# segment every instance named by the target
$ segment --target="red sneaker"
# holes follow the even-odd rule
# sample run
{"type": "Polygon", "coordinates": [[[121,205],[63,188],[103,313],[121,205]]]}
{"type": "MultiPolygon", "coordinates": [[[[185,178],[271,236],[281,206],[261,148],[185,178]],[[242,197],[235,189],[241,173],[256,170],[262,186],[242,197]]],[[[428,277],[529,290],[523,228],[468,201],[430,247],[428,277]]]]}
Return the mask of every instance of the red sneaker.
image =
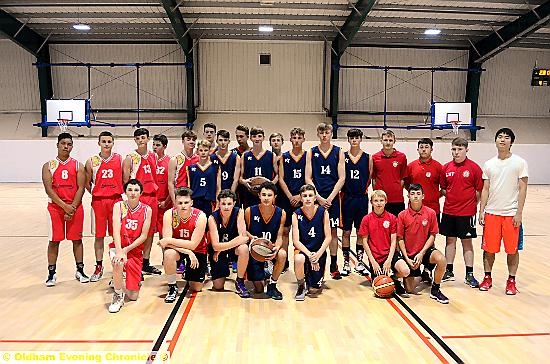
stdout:
{"type": "Polygon", "coordinates": [[[492,277],[486,274],[482,282],[479,286],[479,290],[482,291],[488,291],[492,286],[492,277]]]}
{"type": "Polygon", "coordinates": [[[505,293],[508,295],[516,295],[518,291],[517,291],[515,279],[511,278],[510,278],[507,280],[505,293]]]}

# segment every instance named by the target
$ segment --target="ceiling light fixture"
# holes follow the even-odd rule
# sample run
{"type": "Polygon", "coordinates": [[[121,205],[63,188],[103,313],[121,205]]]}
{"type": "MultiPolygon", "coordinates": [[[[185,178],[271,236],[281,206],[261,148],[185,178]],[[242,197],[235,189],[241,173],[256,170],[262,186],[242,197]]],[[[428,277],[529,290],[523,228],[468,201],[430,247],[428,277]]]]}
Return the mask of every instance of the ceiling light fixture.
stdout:
{"type": "Polygon", "coordinates": [[[263,32],[273,32],[274,29],[273,26],[267,25],[261,25],[258,27],[258,31],[263,32]]]}
{"type": "Polygon", "coordinates": [[[76,30],[83,31],[87,31],[91,29],[91,26],[87,24],[79,23],[78,23],[71,26],[76,30]]]}
{"type": "Polygon", "coordinates": [[[424,32],[425,35],[439,35],[441,32],[441,30],[439,29],[426,29],[424,32]]]}

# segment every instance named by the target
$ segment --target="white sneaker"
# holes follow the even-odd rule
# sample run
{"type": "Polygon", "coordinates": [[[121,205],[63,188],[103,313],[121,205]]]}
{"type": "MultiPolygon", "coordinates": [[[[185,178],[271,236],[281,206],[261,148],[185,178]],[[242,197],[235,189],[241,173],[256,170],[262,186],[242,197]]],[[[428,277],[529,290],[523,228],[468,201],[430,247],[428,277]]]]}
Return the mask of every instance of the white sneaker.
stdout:
{"type": "Polygon", "coordinates": [[[88,283],[90,280],[90,278],[83,273],[77,270],[75,274],[75,279],[79,281],[81,283],[88,283]]]}
{"type": "Polygon", "coordinates": [[[48,287],[52,287],[56,285],[56,278],[57,280],[56,274],[51,275],[53,276],[48,276],[47,281],[46,279],[45,285],[48,287]]]}
{"type": "Polygon", "coordinates": [[[124,292],[120,295],[115,292],[113,295],[112,303],[109,306],[108,310],[110,313],[114,313],[119,312],[121,308],[124,304],[124,292]]]}

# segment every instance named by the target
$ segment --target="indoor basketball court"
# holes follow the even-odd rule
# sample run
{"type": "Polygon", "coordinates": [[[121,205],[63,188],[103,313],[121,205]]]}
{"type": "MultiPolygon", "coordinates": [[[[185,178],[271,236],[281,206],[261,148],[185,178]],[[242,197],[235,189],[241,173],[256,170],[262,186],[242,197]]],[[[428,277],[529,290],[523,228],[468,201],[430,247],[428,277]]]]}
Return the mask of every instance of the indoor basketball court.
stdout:
{"type": "MultiPolygon", "coordinates": [[[[443,1],[254,0],[196,1],[158,0],[106,1],[0,0],[0,125],[0,238],[3,293],[0,297],[0,347],[2,363],[101,362],[132,363],[324,363],[363,362],[474,363],[478,362],[545,363],[550,342],[550,310],[548,306],[549,237],[546,212],[550,199],[550,173],[547,168],[550,145],[550,0],[502,0],[450,3],[443,1]],[[454,263],[455,280],[443,281],[440,288],[450,301],[447,305],[430,298],[430,284],[422,283],[407,297],[395,294],[383,299],[374,294],[372,277],[357,273],[357,230],[352,230],[350,252],[351,274],[333,280],[327,263],[322,293],[295,300],[298,284],[293,265],[292,231],[289,249],[290,267],[277,279],[282,301],[261,293],[242,299],[235,291],[236,271],[231,271],[222,291],[215,291],[210,277],[200,292],[191,293],[188,282],[177,274],[179,293],[174,303],[165,303],[168,287],[158,233],[154,235],[150,261],[162,274],[145,275],[137,301],[126,301],[118,313],[109,313],[114,291],[109,285],[113,275],[107,246],[103,255],[104,275],[96,282],[81,283],[76,279],[72,242],[60,242],[55,287],[47,287],[50,219],[41,173],[43,164],[55,158],[59,133],[69,133],[74,144],[70,156],[83,164],[99,151],[98,134],[108,130],[115,137],[113,150],[123,157],[135,150],[133,131],[147,127],[151,136],[161,134],[167,137],[166,155],[175,156],[182,150],[182,132],[190,128],[203,140],[207,122],[230,132],[229,149],[237,147],[236,126],[261,127],[265,133],[264,149],[270,150],[271,133],[283,135],[282,153],[293,149],[289,131],[300,126],[305,132],[304,151],[320,144],[316,128],[320,122],[332,126],[332,144],[348,152],[348,130],[362,130],[361,149],[371,156],[379,151],[385,130],[394,131],[395,149],[405,154],[408,163],[419,159],[419,138],[433,140],[433,159],[443,164],[453,160],[450,143],[458,137],[468,140],[467,157],[481,166],[497,154],[496,131],[510,127],[517,137],[510,151],[526,160],[529,166],[527,196],[522,216],[523,242],[517,275],[517,295],[506,294],[508,274],[506,252],[496,254],[490,291],[482,291],[464,284],[465,267],[459,242],[454,263]]],[[[92,196],[87,190],[82,197],[84,272],[91,276],[95,265],[92,196]]],[[[484,277],[482,241],[483,227],[475,222],[473,275],[481,282],[484,277]]],[[[338,229],[338,267],[343,265],[342,229],[338,229]]],[[[434,246],[445,254],[446,237],[437,233],[434,246]]],[[[252,293],[252,281],[245,284],[252,293]]]]}

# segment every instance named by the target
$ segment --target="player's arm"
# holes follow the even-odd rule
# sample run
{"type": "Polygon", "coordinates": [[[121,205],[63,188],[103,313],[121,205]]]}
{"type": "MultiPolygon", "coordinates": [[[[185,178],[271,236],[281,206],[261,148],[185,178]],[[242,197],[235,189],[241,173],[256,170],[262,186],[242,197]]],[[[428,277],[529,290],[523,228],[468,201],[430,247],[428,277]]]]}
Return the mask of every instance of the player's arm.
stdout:
{"type": "Polygon", "coordinates": [[[85,164],[85,178],[86,176],[85,183],[85,188],[91,195],[92,191],[91,192],[92,184],[92,180],[93,172],[92,167],[91,158],[87,160],[85,164]]]}
{"type": "Polygon", "coordinates": [[[480,198],[480,205],[479,216],[478,220],[480,225],[484,225],[485,209],[487,204],[489,193],[490,183],[489,179],[485,179],[483,182],[483,187],[481,191],[480,198]]]}
{"type": "Polygon", "coordinates": [[[272,182],[275,184],[277,184],[279,177],[278,173],[279,173],[278,165],[279,157],[273,153],[272,154],[273,173],[272,182]]]}
{"type": "Polygon", "coordinates": [[[52,201],[54,203],[61,207],[68,214],[73,214],[75,210],[71,205],[67,204],[63,201],[61,199],[53,189],[52,182],[53,184],[53,178],[50,170],[49,169],[49,161],[43,165],[42,170],[42,179],[45,191],[48,196],[52,201]]]}
{"type": "Polygon", "coordinates": [[[339,160],[337,169],[338,175],[338,180],[335,185],[330,195],[329,195],[327,201],[328,199],[331,203],[341,190],[345,182],[345,162],[344,153],[342,149],[340,149],[339,156],[339,160]]]}
{"type": "Polygon", "coordinates": [[[233,182],[231,188],[232,191],[235,192],[239,183],[239,180],[241,172],[241,158],[237,153],[236,155],[236,159],[235,168],[233,174],[233,182]]]}
{"type": "Polygon", "coordinates": [[[144,243],[148,236],[148,234],[152,220],[151,222],[152,216],[152,209],[148,206],[147,205],[146,216],[145,221],[144,221],[141,232],[139,237],[133,241],[130,245],[127,246],[122,249],[127,255],[129,253],[128,252],[144,243]]]}
{"type": "Polygon", "coordinates": [[[280,224],[278,230],[277,237],[275,242],[275,246],[276,250],[279,250],[281,247],[283,242],[283,238],[284,224],[286,220],[286,213],[283,209],[282,212],[280,224]]]}
{"type": "Polygon", "coordinates": [[[74,197],[71,205],[75,208],[81,204],[83,195],[85,191],[85,187],[86,179],[85,169],[82,163],[78,163],[77,180],[77,191],[74,197]]]}
{"type": "MultiPolygon", "coordinates": [[[[176,174],[177,161],[176,157],[172,157],[169,162],[168,165],[168,176],[167,185],[169,193],[169,197],[172,201],[172,202],[175,207],[175,183],[176,177],[175,172],[176,174]]],[[[169,235],[164,235],[164,230],[163,232],[163,236],[171,236],[171,234],[169,235]]],[[[171,228],[171,223],[167,226],[170,226],[171,228]]],[[[166,226],[164,223],[163,226],[166,226]]]]}
{"type": "Polygon", "coordinates": [[[278,168],[279,172],[279,185],[284,194],[286,195],[289,200],[291,200],[293,196],[292,195],[289,190],[284,178],[285,177],[284,170],[283,162],[283,158],[281,155],[278,168]]]}
{"type": "Polygon", "coordinates": [[[123,183],[124,184],[130,179],[132,168],[132,159],[130,155],[127,155],[124,160],[122,165],[122,169],[123,183]]]}

